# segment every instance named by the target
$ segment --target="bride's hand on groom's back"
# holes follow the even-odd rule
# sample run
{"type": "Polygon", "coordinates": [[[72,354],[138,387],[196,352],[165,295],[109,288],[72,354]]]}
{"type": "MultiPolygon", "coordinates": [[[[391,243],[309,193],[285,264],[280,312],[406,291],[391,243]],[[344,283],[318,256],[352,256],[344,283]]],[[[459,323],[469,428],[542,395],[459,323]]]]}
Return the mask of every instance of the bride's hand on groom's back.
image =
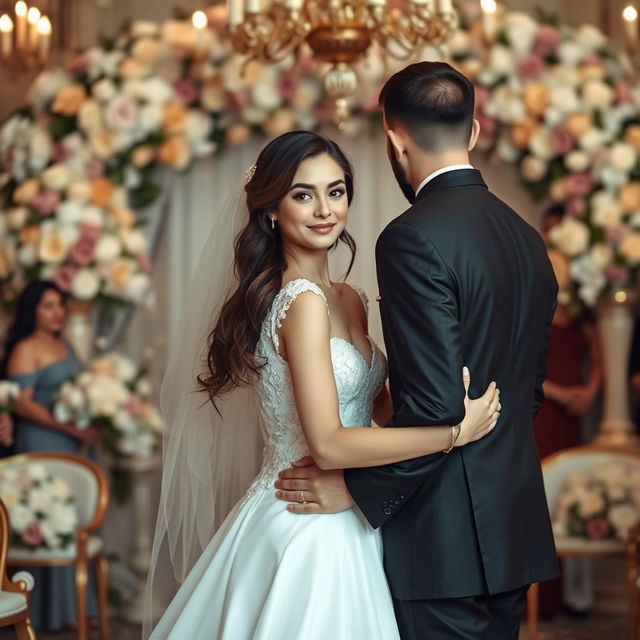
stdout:
{"type": "Polygon", "coordinates": [[[462,421],[459,435],[455,446],[462,446],[480,439],[489,434],[495,427],[499,418],[501,406],[500,401],[500,392],[495,382],[491,382],[482,396],[476,399],[470,399],[468,394],[471,381],[469,371],[465,366],[463,373],[463,380],[465,388],[465,417],[462,421]]]}

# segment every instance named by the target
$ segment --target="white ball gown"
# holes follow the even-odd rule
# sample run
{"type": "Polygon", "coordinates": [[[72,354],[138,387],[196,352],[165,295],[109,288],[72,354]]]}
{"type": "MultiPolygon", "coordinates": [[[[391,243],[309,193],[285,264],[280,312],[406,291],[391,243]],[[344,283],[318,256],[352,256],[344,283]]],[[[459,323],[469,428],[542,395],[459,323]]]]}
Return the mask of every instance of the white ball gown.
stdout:
{"type": "MultiPolygon", "coordinates": [[[[285,503],[275,498],[274,485],[278,472],[309,453],[297,415],[287,363],[279,356],[277,330],[292,302],[304,290],[325,296],[313,282],[295,279],[284,286],[276,297],[264,323],[255,354],[268,359],[255,388],[265,446],[261,471],[206,547],[152,633],[151,640],[399,640],[390,593],[383,568],[381,535],[371,528],[357,508],[335,514],[298,515],[287,511],[285,503]]],[[[333,337],[330,345],[343,427],[371,425],[373,402],[386,378],[386,360],[374,343],[370,365],[350,342],[333,337]]]]}

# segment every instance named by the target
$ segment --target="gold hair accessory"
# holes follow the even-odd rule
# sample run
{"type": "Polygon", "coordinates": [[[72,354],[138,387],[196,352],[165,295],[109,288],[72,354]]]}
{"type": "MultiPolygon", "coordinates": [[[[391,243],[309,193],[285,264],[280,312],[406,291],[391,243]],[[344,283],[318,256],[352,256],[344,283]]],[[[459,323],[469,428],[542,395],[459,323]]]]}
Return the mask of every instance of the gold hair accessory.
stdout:
{"type": "Polygon", "coordinates": [[[249,183],[253,177],[256,171],[257,166],[254,162],[247,170],[245,174],[245,184],[249,183]]]}

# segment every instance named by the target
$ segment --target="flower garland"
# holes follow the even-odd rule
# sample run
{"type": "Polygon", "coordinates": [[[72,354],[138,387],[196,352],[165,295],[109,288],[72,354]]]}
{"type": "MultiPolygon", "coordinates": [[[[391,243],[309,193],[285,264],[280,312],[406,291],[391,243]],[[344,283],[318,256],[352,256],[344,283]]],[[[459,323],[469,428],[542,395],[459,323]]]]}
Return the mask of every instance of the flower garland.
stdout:
{"type": "MultiPolygon", "coordinates": [[[[199,35],[188,21],[136,22],[108,45],[88,49],[62,69],[46,71],[33,84],[29,107],[11,117],[0,130],[0,188],[4,204],[0,222],[0,269],[5,301],[10,301],[30,278],[51,278],[78,300],[117,300],[140,305],[149,299],[150,281],[147,243],[136,210],[156,198],[160,189],[153,179],[159,165],[184,170],[193,159],[244,144],[252,134],[274,136],[293,128],[313,129],[330,121],[330,109],[309,55],[265,66],[232,53],[224,37],[225,9],[219,6],[209,10],[209,29],[199,35]]],[[[552,241],[568,261],[582,301],[592,306],[607,289],[634,285],[640,262],[640,89],[631,85],[629,69],[607,47],[606,39],[594,26],[568,30],[518,12],[505,13],[495,44],[484,45],[477,3],[463,3],[461,27],[447,48],[452,61],[476,84],[477,114],[482,126],[481,148],[502,161],[517,165],[523,181],[536,197],[547,196],[564,207],[567,217],[552,234],[552,241]]],[[[374,52],[359,67],[362,88],[355,98],[351,132],[358,133],[377,110],[377,93],[390,67],[374,52]]],[[[438,53],[426,47],[421,58],[438,57],[438,53]]]]}

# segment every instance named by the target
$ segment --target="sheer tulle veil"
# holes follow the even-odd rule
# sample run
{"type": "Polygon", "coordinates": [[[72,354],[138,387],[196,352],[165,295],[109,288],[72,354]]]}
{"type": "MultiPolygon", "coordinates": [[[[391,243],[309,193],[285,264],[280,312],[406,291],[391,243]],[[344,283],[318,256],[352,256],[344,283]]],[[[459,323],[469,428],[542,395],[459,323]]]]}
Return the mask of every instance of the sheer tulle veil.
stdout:
{"type": "Polygon", "coordinates": [[[143,639],[150,635],[155,621],[233,506],[242,495],[258,471],[262,447],[254,398],[250,388],[240,388],[227,395],[219,404],[220,416],[206,395],[196,390],[196,378],[204,370],[208,337],[228,292],[234,284],[233,257],[235,237],[248,220],[244,188],[245,178],[219,210],[189,287],[188,301],[172,344],[159,399],[167,427],[163,443],[162,485],[146,593],[143,629],[143,639]]]}

